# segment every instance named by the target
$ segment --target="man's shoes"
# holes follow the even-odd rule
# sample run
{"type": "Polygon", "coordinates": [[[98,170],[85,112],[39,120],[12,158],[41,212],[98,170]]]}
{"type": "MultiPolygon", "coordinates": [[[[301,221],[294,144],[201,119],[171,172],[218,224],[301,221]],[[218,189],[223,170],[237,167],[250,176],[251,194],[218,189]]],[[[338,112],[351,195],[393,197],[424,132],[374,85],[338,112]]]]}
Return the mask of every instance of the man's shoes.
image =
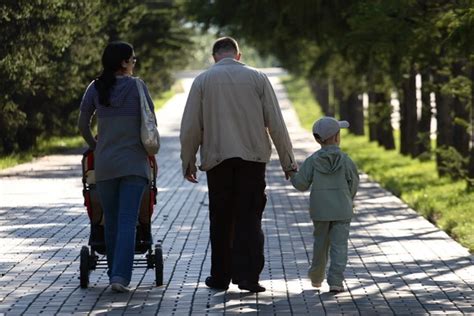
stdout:
{"type": "Polygon", "coordinates": [[[254,293],[262,292],[266,291],[265,287],[261,286],[258,282],[253,283],[253,282],[246,281],[244,280],[245,281],[240,281],[238,284],[239,289],[243,290],[247,290],[254,293]]]}
{"type": "Polygon", "coordinates": [[[329,290],[330,288],[330,292],[337,293],[344,292],[344,288],[345,287],[341,286],[330,285],[329,290]]]}
{"type": "Polygon", "coordinates": [[[311,285],[316,288],[320,288],[322,285],[322,283],[318,282],[311,282],[311,285]]]}
{"type": "Polygon", "coordinates": [[[236,285],[238,285],[240,282],[240,280],[236,279],[232,279],[232,283],[236,285]]]}
{"type": "Polygon", "coordinates": [[[111,285],[112,291],[119,293],[126,293],[130,291],[130,288],[122,284],[118,283],[112,283],[111,285]]]}
{"type": "Polygon", "coordinates": [[[206,278],[205,283],[207,287],[218,290],[227,290],[228,288],[228,283],[220,282],[211,276],[210,276],[206,278]]]}

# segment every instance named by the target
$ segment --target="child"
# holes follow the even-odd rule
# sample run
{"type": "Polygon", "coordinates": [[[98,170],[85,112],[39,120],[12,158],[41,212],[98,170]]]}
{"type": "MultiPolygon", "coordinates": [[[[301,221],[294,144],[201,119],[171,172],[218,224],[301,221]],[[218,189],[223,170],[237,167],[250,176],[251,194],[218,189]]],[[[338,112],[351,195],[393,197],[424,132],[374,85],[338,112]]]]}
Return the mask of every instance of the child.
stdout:
{"type": "Polygon", "coordinates": [[[310,201],[310,214],[314,227],[313,261],[308,273],[313,286],[319,288],[325,277],[325,270],[329,251],[330,263],[327,279],[331,292],[344,292],[343,282],[344,278],[343,274],[347,263],[347,252],[350,222],[353,215],[353,205],[352,201],[357,191],[359,180],[357,168],[349,156],[341,151],[339,147],[340,141],[340,129],[349,127],[348,121],[338,121],[331,117],[323,117],[313,124],[313,134],[317,142],[321,145],[321,149],[317,151],[305,160],[299,171],[291,173],[291,181],[296,190],[305,191],[311,186],[310,201]]]}

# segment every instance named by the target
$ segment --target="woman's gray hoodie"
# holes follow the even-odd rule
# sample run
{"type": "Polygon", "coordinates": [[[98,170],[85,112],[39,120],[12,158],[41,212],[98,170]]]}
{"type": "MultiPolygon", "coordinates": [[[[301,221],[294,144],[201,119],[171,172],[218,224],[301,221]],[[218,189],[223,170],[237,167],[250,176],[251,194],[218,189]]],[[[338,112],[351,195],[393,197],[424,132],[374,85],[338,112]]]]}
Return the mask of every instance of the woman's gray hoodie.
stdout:
{"type": "Polygon", "coordinates": [[[110,100],[110,106],[104,106],[99,103],[97,90],[93,81],[88,87],[84,95],[80,106],[79,127],[81,133],[91,149],[94,149],[95,159],[95,171],[96,181],[106,180],[124,176],[134,175],[146,178],[150,178],[150,169],[146,152],[140,140],[140,101],[136,81],[143,85],[149,106],[154,113],[154,107],[153,102],[143,81],[137,78],[126,76],[118,76],[116,83],[111,89],[110,100]],[[98,126],[98,136],[96,141],[91,132],[91,118],[97,114],[98,126]]]}

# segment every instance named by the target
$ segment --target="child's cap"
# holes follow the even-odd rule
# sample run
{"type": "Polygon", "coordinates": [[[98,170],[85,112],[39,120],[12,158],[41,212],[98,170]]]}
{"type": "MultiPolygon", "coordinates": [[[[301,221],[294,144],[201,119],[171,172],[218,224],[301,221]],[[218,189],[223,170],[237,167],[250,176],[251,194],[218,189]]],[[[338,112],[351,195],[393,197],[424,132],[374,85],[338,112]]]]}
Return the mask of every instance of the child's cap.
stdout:
{"type": "Polygon", "coordinates": [[[349,122],[344,120],[345,121],[339,121],[332,117],[322,117],[314,123],[312,131],[313,131],[313,134],[318,134],[323,142],[340,131],[340,128],[349,128],[349,122]]]}

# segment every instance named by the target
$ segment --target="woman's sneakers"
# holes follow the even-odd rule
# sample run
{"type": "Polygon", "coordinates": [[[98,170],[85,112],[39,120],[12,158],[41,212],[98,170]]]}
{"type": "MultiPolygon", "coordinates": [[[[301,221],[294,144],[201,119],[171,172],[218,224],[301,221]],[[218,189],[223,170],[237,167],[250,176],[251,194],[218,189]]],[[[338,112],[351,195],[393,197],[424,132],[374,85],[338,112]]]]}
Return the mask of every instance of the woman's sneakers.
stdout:
{"type": "Polygon", "coordinates": [[[122,284],[118,283],[112,283],[111,285],[112,291],[119,293],[126,293],[130,291],[130,288],[122,284]]]}
{"type": "Polygon", "coordinates": [[[320,288],[322,285],[322,283],[318,282],[311,282],[311,285],[316,288],[320,288]]]}

